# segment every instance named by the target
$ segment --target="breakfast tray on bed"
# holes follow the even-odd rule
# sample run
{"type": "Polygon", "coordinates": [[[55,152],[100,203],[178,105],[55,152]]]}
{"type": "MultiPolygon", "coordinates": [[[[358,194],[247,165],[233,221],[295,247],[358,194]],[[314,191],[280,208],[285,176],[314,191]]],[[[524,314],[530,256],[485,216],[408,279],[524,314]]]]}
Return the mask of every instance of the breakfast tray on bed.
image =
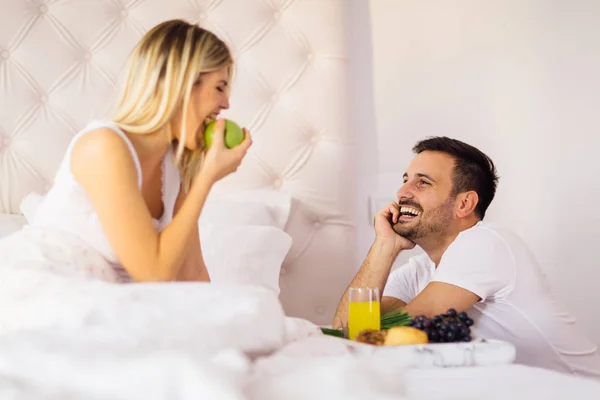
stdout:
{"type": "Polygon", "coordinates": [[[516,357],[516,347],[507,341],[479,339],[474,339],[473,341],[464,343],[433,343],[413,345],[385,346],[379,346],[348,340],[348,345],[353,353],[363,356],[372,356],[383,359],[390,358],[396,361],[400,360],[408,367],[461,367],[501,365],[513,363],[516,357]]]}

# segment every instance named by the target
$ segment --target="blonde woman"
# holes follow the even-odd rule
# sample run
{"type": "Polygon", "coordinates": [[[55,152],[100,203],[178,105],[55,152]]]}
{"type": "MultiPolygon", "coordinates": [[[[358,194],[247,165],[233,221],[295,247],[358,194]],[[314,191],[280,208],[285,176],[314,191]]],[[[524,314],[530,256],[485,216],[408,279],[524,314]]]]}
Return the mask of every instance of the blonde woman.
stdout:
{"type": "Polygon", "coordinates": [[[37,210],[34,220],[22,231],[0,242],[0,266],[19,268],[35,267],[68,275],[118,282],[128,281],[151,282],[182,280],[210,281],[201,253],[197,222],[206,198],[213,184],[237,169],[251,144],[251,136],[245,128],[245,142],[231,149],[224,147],[222,120],[218,120],[213,145],[206,151],[202,138],[206,122],[217,118],[220,111],[229,107],[228,91],[233,61],[227,46],[211,32],[181,20],[171,20],[160,24],[148,32],[135,47],[128,61],[125,82],[112,120],[92,123],[72,140],[52,187],[37,210]]]}

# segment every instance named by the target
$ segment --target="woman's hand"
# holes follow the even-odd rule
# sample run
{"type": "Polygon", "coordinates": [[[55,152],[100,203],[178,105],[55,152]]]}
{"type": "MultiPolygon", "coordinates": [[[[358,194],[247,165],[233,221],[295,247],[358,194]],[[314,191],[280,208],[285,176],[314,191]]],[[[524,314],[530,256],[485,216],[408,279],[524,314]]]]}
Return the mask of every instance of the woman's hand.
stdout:
{"type": "Polygon", "coordinates": [[[244,141],[238,145],[230,149],[225,146],[224,139],[224,131],[225,121],[220,118],[216,123],[214,131],[214,137],[210,148],[206,150],[206,154],[200,173],[208,177],[212,183],[214,183],[237,170],[252,143],[252,139],[249,131],[245,128],[243,129],[244,133],[244,141]]]}

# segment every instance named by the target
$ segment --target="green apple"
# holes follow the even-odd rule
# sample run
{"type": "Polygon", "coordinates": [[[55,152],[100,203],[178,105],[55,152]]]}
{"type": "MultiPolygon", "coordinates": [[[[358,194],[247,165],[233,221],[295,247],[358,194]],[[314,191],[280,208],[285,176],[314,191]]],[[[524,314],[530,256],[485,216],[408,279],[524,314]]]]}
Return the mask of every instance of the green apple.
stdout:
{"type": "MultiPolygon", "coordinates": [[[[237,124],[229,119],[225,119],[224,138],[226,148],[232,148],[238,145],[243,142],[244,138],[244,133],[241,127],[237,124]]],[[[217,121],[212,121],[206,128],[204,133],[204,137],[205,143],[208,149],[212,143],[214,135],[214,129],[217,121]]]]}

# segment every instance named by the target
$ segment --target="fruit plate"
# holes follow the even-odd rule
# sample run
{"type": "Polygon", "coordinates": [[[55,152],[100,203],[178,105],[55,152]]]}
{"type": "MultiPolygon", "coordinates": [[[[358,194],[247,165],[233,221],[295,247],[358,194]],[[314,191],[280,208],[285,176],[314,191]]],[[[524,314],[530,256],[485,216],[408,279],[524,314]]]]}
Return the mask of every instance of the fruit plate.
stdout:
{"type": "Polygon", "coordinates": [[[414,345],[379,346],[352,341],[349,344],[353,353],[363,356],[371,356],[384,359],[390,358],[396,361],[401,360],[402,364],[408,367],[463,367],[500,365],[513,363],[516,357],[516,348],[512,343],[498,340],[475,339],[470,342],[442,343],[434,343],[414,345]]]}

